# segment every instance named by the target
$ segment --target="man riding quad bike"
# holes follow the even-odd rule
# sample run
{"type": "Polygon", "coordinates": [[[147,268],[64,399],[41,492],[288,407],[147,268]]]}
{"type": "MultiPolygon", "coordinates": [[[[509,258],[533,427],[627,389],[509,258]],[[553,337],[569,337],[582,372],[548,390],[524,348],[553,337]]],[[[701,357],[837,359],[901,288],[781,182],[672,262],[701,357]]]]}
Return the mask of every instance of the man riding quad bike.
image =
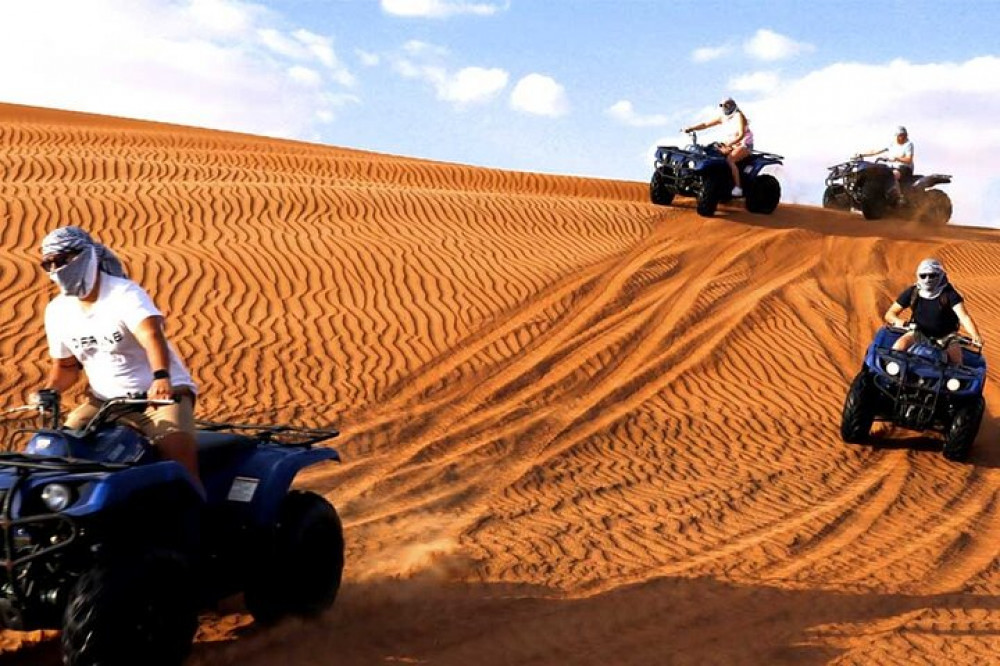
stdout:
{"type": "MultiPolygon", "coordinates": [[[[696,197],[696,209],[699,215],[710,217],[715,214],[718,204],[733,200],[736,186],[725,153],[721,151],[717,142],[704,146],[698,144],[696,132],[690,131],[691,144],[684,149],[673,146],[659,146],[655,151],[654,170],[650,184],[650,199],[653,204],[670,205],[676,195],[696,197]]],[[[780,202],[781,188],[776,177],[761,172],[765,167],[784,163],[781,156],[754,150],[737,164],[742,180],[742,192],[747,210],[752,213],[771,214],[780,202]]]]}
{"type": "Polygon", "coordinates": [[[952,215],[952,203],[947,194],[940,189],[932,189],[935,185],[951,182],[951,175],[933,174],[922,176],[905,175],[900,179],[898,189],[891,164],[885,158],[877,158],[873,161],[866,160],[860,155],[855,155],[849,161],[830,166],[822,202],[824,208],[846,211],[860,210],[867,220],[881,219],[891,211],[900,217],[917,220],[924,223],[944,226],[952,215]]]}
{"type": "Polygon", "coordinates": [[[0,453],[0,627],[18,630],[60,629],[64,660],[68,666],[179,665],[189,650],[198,624],[198,611],[242,591],[248,611],[260,622],[270,623],[286,615],[315,615],[332,604],[340,585],[344,558],[342,525],[332,505],[319,494],[289,488],[296,474],[307,466],[340,459],[335,449],[313,446],[337,435],[336,431],[277,425],[265,426],[199,421],[196,439],[201,484],[176,460],[163,458],[142,434],[124,423],[126,413],[169,404],[170,400],[150,400],[144,396],[109,399],[86,426],[72,430],[59,427],[59,394],[43,389],[36,402],[6,412],[37,411],[48,420],[48,427],[24,431],[31,436],[23,452],[0,453]]]}
{"type": "Polygon", "coordinates": [[[920,262],[916,270],[917,282],[902,291],[883,316],[887,326],[878,332],[866,355],[862,368],[851,384],[843,409],[841,431],[844,440],[853,444],[865,441],[875,420],[883,420],[908,429],[941,432],[945,435],[944,456],[952,460],[962,460],[967,456],[976,436],[984,411],[983,387],[986,375],[986,365],[982,357],[982,335],[965,306],[965,299],[951,283],[941,262],[933,257],[920,262]],[[911,321],[904,320],[900,314],[907,309],[911,312],[911,321]],[[963,327],[972,337],[958,335],[963,327]]]}

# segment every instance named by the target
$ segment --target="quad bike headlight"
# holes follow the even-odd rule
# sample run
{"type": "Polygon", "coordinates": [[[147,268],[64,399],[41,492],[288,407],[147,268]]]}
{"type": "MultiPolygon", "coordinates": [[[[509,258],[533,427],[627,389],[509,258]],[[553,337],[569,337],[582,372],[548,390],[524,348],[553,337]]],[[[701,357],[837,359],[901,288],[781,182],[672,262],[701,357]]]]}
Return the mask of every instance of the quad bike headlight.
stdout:
{"type": "Polygon", "coordinates": [[[44,487],[41,493],[41,498],[46,507],[54,513],[60,512],[67,508],[71,503],[73,498],[73,493],[70,487],[66,485],[58,483],[53,483],[44,487]]]}
{"type": "Polygon", "coordinates": [[[900,375],[901,367],[899,363],[895,361],[888,361],[885,366],[885,370],[887,374],[894,377],[900,375]]]}
{"type": "Polygon", "coordinates": [[[687,166],[689,168],[695,168],[696,164],[697,163],[693,160],[689,160],[687,166]]]}
{"type": "Polygon", "coordinates": [[[946,388],[950,391],[957,391],[961,388],[962,382],[958,378],[952,377],[947,380],[946,384],[946,388]]]}

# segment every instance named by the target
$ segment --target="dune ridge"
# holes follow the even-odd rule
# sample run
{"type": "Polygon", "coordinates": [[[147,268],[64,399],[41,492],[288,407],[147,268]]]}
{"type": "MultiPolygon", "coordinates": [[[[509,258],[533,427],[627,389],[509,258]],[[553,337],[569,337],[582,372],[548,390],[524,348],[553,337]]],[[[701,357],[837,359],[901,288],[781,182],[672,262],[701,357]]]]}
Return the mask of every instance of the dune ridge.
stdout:
{"type": "MultiPolygon", "coordinates": [[[[651,207],[645,184],[501,171],[259,137],[0,104],[0,295],[5,308],[0,333],[2,407],[18,404],[47,369],[41,313],[53,289],[37,266],[39,240],[56,225],[79,224],[116,250],[168,317],[168,333],[201,384],[200,417],[338,425],[344,464],[307,471],[299,483],[328,496],[344,518],[348,541],[347,580],[335,608],[319,621],[256,630],[236,608],[205,615],[190,664],[269,663],[279,656],[288,664],[479,663],[981,663],[997,651],[1000,612],[992,598],[1000,588],[997,423],[990,409],[969,465],[944,462],[928,438],[886,431],[882,449],[844,446],[837,431],[843,396],[882,313],[924,255],[941,256],[990,342],[1000,320],[998,236],[989,230],[867,223],[855,216],[788,204],[766,218],[730,206],[708,221],[686,206],[651,207]]],[[[56,664],[51,636],[0,634],[0,661],[56,664]]],[[[1000,404],[992,369],[986,403],[1000,404]]]]}

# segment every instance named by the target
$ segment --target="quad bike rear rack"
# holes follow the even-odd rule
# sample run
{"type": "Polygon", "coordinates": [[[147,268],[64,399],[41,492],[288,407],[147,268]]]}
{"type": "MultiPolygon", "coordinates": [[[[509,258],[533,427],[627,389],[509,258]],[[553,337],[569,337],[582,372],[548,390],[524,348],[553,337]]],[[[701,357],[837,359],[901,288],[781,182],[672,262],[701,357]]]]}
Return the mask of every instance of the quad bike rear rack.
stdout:
{"type": "Polygon", "coordinates": [[[225,422],[205,420],[195,420],[195,425],[199,430],[209,432],[229,433],[258,439],[264,442],[281,446],[312,448],[315,444],[339,436],[339,431],[335,429],[328,429],[312,428],[289,425],[267,425],[225,422]]]}

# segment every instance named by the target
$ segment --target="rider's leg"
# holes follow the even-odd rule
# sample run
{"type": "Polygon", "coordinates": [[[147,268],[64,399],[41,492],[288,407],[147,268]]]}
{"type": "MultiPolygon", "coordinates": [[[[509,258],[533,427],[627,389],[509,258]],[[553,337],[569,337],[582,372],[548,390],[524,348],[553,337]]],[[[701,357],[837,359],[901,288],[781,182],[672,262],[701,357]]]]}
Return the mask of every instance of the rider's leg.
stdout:
{"type": "Polygon", "coordinates": [[[750,153],[750,149],[744,145],[736,145],[727,157],[727,161],[730,167],[733,177],[734,187],[733,196],[742,196],[741,181],[737,162],[747,157],[750,153]]]}
{"type": "Polygon", "coordinates": [[[963,360],[962,355],[962,347],[960,343],[954,341],[949,343],[947,350],[948,360],[951,365],[961,365],[963,360]]]}
{"type": "Polygon", "coordinates": [[[909,331],[898,338],[891,349],[898,351],[907,351],[916,341],[916,333],[913,331],[909,331]]]}
{"type": "Polygon", "coordinates": [[[76,407],[66,415],[62,426],[69,429],[81,429],[89,423],[92,418],[96,415],[101,406],[101,402],[90,396],[87,396],[85,401],[76,407]]]}
{"type": "Polygon", "coordinates": [[[189,391],[181,391],[177,403],[160,407],[150,407],[142,414],[128,417],[149,439],[162,457],[180,463],[188,472],[196,483],[200,484],[194,416],[194,395],[189,391]]]}
{"type": "Polygon", "coordinates": [[[894,182],[892,191],[898,199],[902,199],[902,194],[900,182],[901,180],[901,171],[898,169],[893,169],[892,171],[894,178],[894,182]]]}

